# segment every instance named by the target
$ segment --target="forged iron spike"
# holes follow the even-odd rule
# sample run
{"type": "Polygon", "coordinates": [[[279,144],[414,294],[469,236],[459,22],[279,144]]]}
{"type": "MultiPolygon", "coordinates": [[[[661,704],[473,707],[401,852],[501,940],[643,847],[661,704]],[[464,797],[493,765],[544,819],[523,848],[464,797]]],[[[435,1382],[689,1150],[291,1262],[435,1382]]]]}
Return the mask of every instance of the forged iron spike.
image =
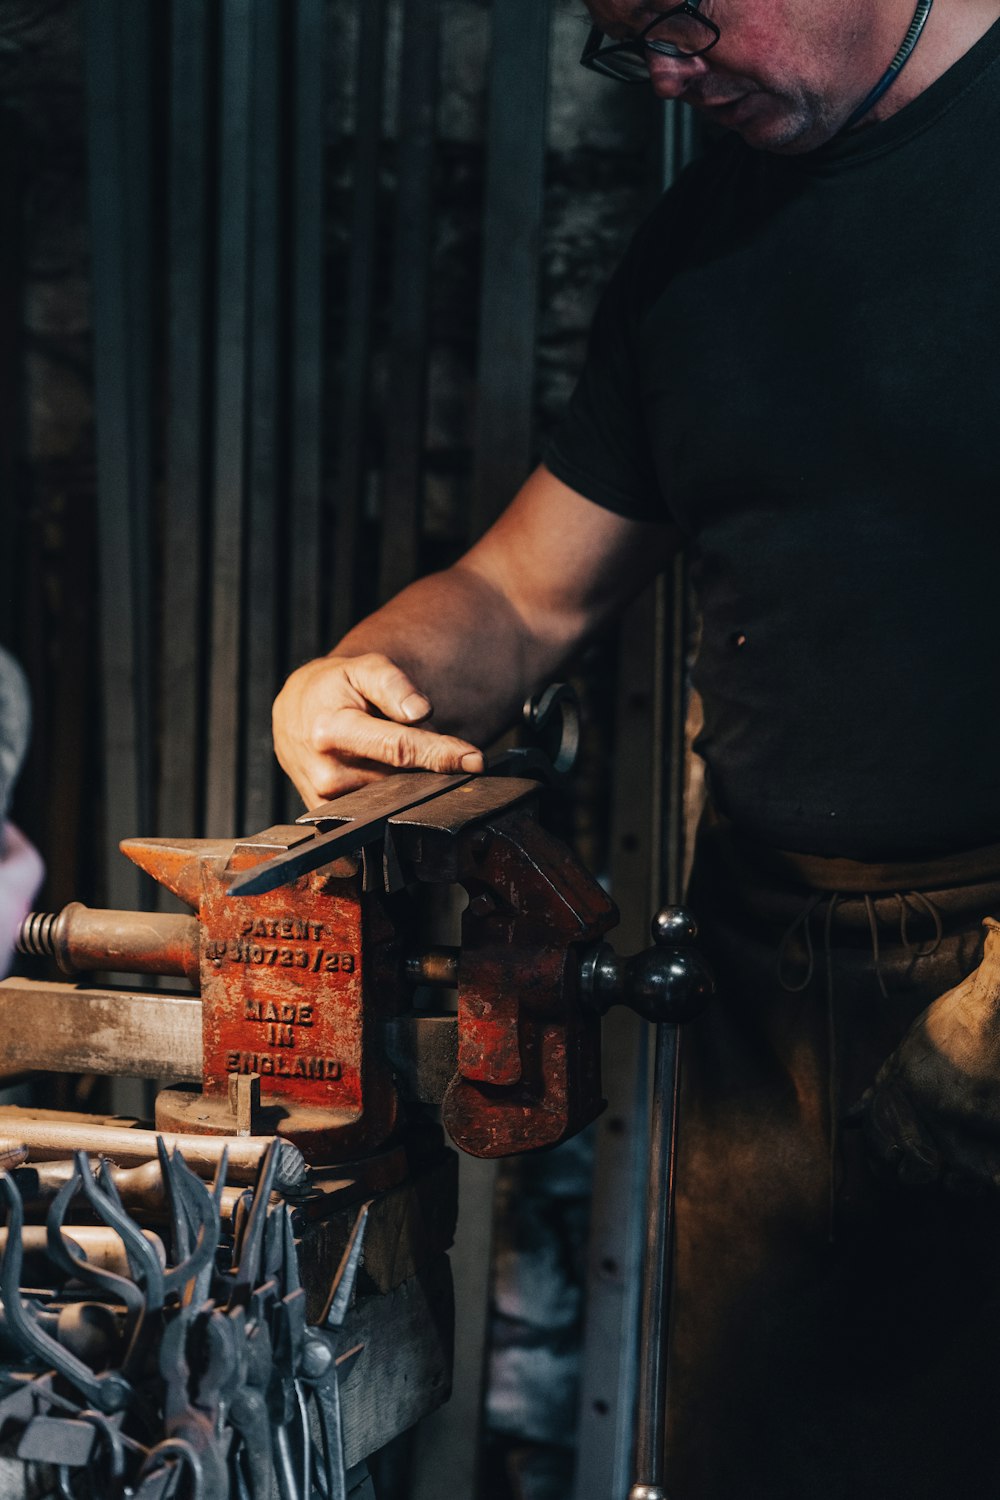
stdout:
{"type": "Polygon", "coordinates": [[[25,1353],[39,1358],[45,1365],[54,1369],[82,1394],[90,1405],[107,1412],[119,1411],[127,1406],[132,1396],[131,1383],[118,1371],[108,1371],[98,1375],[41,1329],[21,1298],[20,1287],[22,1259],[23,1206],[16,1186],[7,1172],[0,1172],[0,1190],[7,1203],[7,1241],[0,1259],[0,1298],[3,1302],[9,1330],[25,1353]]]}
{"type": "Polygon", "coordinates": [[[144,1288],[146,1309],[151,1312],[159,1312],[163,1307],[165,1291],[163,1269],[154,1250],[135,1222],[115,1201],[103,1192],[93,1175],[85,1152],[77,1151],[76,1158],[83,1194],[99,1219],[119,1234],[122,1239],[136,1278],[144,1288]]]}
{"type": "Polygon", "coordinates": [[[246,1221],[233,1295],[237,1303],[245,1301],[258,1281],[269,1202],[277,1168],[278,1155],[277,1148],[279,1143],[276,1138],[271,1143],[262,1163],[251,1207],[246,1221]]]}
{"type": "Polygon", "coordinates": [[[283,1246],[284,1279],[288,1292],[298,1291],[302,1286],[299,1268],[298,1256],[295,1241],[292,1210],[286,1205],[282,1205],[281,1218],[283,1246]]]}
{"type": "Polygon", "coordinates": [[[111,1162],[103,1155],[99,1158],[96,1178],[101,1188],[116,1204],[122,1210],[123,1204],[112,1174],[111,1162]]]}
{"type": "Polygon", "coordinates": [[[373,1200],[369,1200],[360,1208],[348,1242],[335,1275],[324,1311],[318,1325],[331,1328],[341,1328],[346,1316],[362,1256],[369,1212],[373,1200]]]}
{"type": "Polygon", "coordinates": [[[176,1188],[171,1160],[162,1136],[158,1134],[156,1138],[156,1144],[162,1182],[169,1205],[171,1227],[172,1231],[174,1261],[178,1262],[186,1258],[191,1250],[189,1222],[185,1206],[176,1188]]]}
{"type": "Polygon", "coordinates": [[[187,1217],[190,1229],[195,1235],[194,1246],[186,1257],[167,1273],[165,1283],[169,1291],[181,1293],[192,1283],[191,1297],[200,1303],[207,1297],[221,1232],[218,1206],[221,1189],[210,1191],[206,1184],[188,1168],[181,1153],[175,1149],[170,1165],[172,1186],[187,1217]]]}

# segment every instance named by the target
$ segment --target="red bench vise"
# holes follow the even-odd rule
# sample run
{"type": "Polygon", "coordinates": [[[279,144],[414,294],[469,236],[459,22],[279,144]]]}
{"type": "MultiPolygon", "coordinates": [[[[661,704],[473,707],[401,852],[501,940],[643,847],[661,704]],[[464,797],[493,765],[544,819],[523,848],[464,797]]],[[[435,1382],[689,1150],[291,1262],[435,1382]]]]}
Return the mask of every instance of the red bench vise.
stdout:
{"type": "MultiPolygon", "coordinates": [[[[156,1107],[157,1129],[190,1134],[278,1134],[295,1142],[316,1168],[367,1156],[393,1141],[407,1100],[442,1104],[444,1125],[457,1147],[476,1156],[497,1157],[555,1145],[585,1127],[601,1111],[600,1016],[612,1003],[628,1004],[649,1020],[682,1021],[699,1009],[711,982],[692,944],[694,925],[678,908],[662,913],[654,927],[656,946],[632,960],[619,960],[603,940],[618,919],[615,905],[569,850],[540,825],[537,814],[538,785],[529,780],[409,773],[379,781],[330,803],[299,820],[238,841],[137,839],[122,844],[126,855],[191,909],[192,915],[103,912],[73,904],[55,916],[33,915],[23,926],[21,948],[53,956],[64,972],[100,971],[184,976],[200,996],[201,1081],[160,1091],[156,1107]],[[421,892],[431,885],[464,890],[460,945],[441,947],[423,941],[421,892]],[[430,1009],[427,995],[446,990],[458,995],[455,1009],[430,1009]]],[[[180,1076],[164,1057],[163,1077],[180,1076]]],[[[189,998],[183,1025],[193,1025],[189,998]]]]}

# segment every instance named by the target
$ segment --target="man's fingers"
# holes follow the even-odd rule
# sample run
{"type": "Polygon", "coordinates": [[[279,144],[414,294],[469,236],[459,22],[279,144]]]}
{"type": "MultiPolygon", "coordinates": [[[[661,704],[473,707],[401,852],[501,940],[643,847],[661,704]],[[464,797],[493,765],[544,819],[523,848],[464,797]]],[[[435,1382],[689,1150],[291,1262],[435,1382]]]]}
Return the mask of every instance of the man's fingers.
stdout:
{"type": "MultiPolygon", "coordinates": [[[[360,710],[344,709],[336,717],[335,733],[331,735],[331,747],[336,749],[338,757],[369,761],[397,770],[422,769],[442,772],[479,771],[484,770],[484,759],[477,747],[456,737],[436,734],[430,731],[402,726],[387,719],[378,719],[360,710]]],[[[316,750],[322,749],[321,744],[313,744],[316,750]]]]}
{"type": "Polygon", "coordinates": [[[345,674],[348,681],[361,697],[388,718],[401,723],[417,724],[427,719],[433,713],[430,701],[401,669],[387,657],[371,653],[360,657],[345,660],[345,674]]]}

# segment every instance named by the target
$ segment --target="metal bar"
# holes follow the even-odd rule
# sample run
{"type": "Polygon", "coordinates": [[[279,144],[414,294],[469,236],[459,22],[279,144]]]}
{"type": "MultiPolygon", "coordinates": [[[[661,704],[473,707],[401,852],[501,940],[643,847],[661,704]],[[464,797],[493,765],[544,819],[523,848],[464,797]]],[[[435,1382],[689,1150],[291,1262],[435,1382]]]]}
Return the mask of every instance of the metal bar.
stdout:
{"type": "Polygon", "coordinates": [[[354,196],[351,226],[340,416],[338,435],[339,454],[335,535],[334,582],[330,624],[334,640],[341,638],[355,621],[358,603],[357,582],[358,551],[367,475],[367,423],[375,281],[375,261],[384,98],[386,0],[367,0],[360,6],[355,129],[354,196]]]}
{"type": "Polygon", "coordinates": [[[152,827],[154,808],[153,772],[156,687],[155,600],[153,578],[153,483],[152,434],[154,359],[153,316],[153,117],[154,73],[152,43],[152,7],[145,4],[122,4],[119,14],[120,37],[122,162],[125,199],[125,272],[127,280],[126,370],[130,433],[129,458],[131,469],[131,567],[128,580],[118,580],[118,588],[131,588],[134,625],[134,686],[137,732],[138,828],[152,827]]]}
{"type": "Polygon", "coordinates": [[[245,480],[249,175],[250,51],[253,0],[223,0],[222,11],[219,140],[219,216],[216,289],[215,431],[214,435],[211,636],[205,826],[212,835],[228,837],[236,834],[239,743],[240,606],[243,587],[244,488],[245,480]]]}
{"type": "Polygon", "coordinates": [[[405,61],[400,80],[396,156],[397,165],[394,268],[392,303],[392,337],[388,374],[379,592],[382,600],[392,596],[414,579],[419,570],[423,490],[433,211],[433,172],[438,63],[438,0],[405,0],[402,53],[405,61]]]}
{"type": "Polygon", "coordinates": [[[472,524],[476,536],[486,530],[522,485],[531,466],[544,181],[545,177],[550,7],[535,0],[510,0],[494,7],[482,289],[472,524]]]}
{"type": "MultiPolygon", "coordinates": [[[[640,1286],[645,1226],[644,1193],[649,1147],[649,1029],[623,1008],[613,1008],[602,1022],[602,1077],[609,1108],[596,1124],[593,1197],[589,1243],[586,1311],[577,1430],[577,1460],[571,1500],[607,1500],[627,1493],[632,1471],[638,1366],[640,1286]]],[[[655,900],[653,871],[653,780],[648,771],[654,760],[653,713],[653,637],[655,625],[655,590],[649,589],[636,601],[622,621],[619,634],[612,803],[611,890],[623,916],[614,941],[621,951],[635,952],[647,945],[655,900]]]]}
{"type": "MultiPolygon", "coordinates": [[[[179,1148],[191,1169],[201,1175],[216,1172],[224,1150],[228,1156],[227,1181],[234,1185],[255,1185],[260,1165],[273,1137],[204,1136],[152,1131],[129,1127],[103,1117],[61,1116],[59,1112],[4,1106],[0,1108],[0,1141],[27,1145],[32,1161],[61,1160],[80,1149],[91,1155],[103,1155],[119,1166],[139,1165],[158,1158],[157,1139],[161,1138],[169,1151],[179,1148]]],[[[308,1171],[300,1151],[292,1142],[280,1139],[275,1188],[280,1191],[303,1189],[308,1182],[308,1171]]],[[[1,990],[11,983],[4,981],[1,990]]]]}
{"type": "Polygon", "coordinates": [[[377,783],[330,805],[333,817],[348,818],[351,814],[342,804],[354,801],[370,808],[347,823],[239,874],[231,882],[228,889],[231,896],[250,896],[264,894],[360,849],[382,837],[390,818],[419,806],[475,779],[474,774],[449,776],[432,773],[418,773],[410,776],[391,778],[389,785],[377,783]]]}
{"type": "Polygon", "coordinates": [[[86,55],[97,450],[101,661],[103,735],[105,888],[109,901],[122,907],[140,905],[141,881],[136,871],[117,858],[117,843],[141,825],[138,703],[135,680],[137,661],[135,602],[130,582],[134,560],[132,432],[129,393],[128,278],[126,264],[126,187],[121,132],[121,0],[88,0],[86,11],[86,55]]]}
{"type": "Polygon", "coordinates": [[[326,0],[297,0],[293,21],[294,95],[293,111],[292,214],[293,228],[291,306],[290,518],[289,535],[295,540],[290,550],[291,589],[288,604],[289,661],[292,668],[320,653],[322,642],[320,619],[320,571],[329,561],[320,551],[323,459],[323,340],[325,305],[324,247],[324,152],[326,0]]]}
{"type": "Polygon", "coordinates": [[[209,13],[203,0],[174,0],[171,13],[167,356],[168,400],[163,555],[163,597],[160,668],[162,714],[158,825],[162,832],[193,831],[200,825],[199,790],[203,757],[201,695],[204,576],[202,538],[204,528],[207,382],[206,378],[208,77],[209,13]]]}
{"type": "MultiPolygon", "coordinates": [[[[647,1229],[643,1282],[634,1500],[655,1500],[665,1492],[665,1452],[672,1275],[675,1183],[681,1067],[681,1042],[679,1028],[662,1024],[656,1027],[649,1163],[646,1195],[647,1229]]],[[[655,715],[657,750],[653,764],[660,770],[657,791],[658,874],[661,899],[675,905],[683,895],[684,839],[686,620],[687,588],[684,561],[681,557],[657,586],[656,679],[655,715]]],[[[663,186],[669,188],[682,168],[693,140],[681,105],[668,103],[664,111],[663,186]]]]}
{"type": "MultiPolygon", "coordinates": [[[[9,979],[0,983],[0,1029],[4,1035],[3,1075],[31,1071],[118,1075],[200,1082],[202,1075],[202,1004],[198,997],[97,989],[76,989],[68,984],[9,979]]],[[[7,1132],[0,1121],[0,1135],[7,1132]]]]}
{"type": "Polygon", "coordinates": [[[243,791],[241,821],[243,827],[265,827],[274,820],[276,771],[270,732],[270,708],[278,686],[278,593],[279,553],[277,535],[280,348],[282,337],[279,285],[280,260],[279,225],[283,217],[280,184],[282,98],[280,81],[282,59],[281,0],[256,0],[253,12],[252,109],[249,121],[252,145],[251,272],[249,406],[250,414],[245,586],[242,601],[243,635],[243,791]]]}

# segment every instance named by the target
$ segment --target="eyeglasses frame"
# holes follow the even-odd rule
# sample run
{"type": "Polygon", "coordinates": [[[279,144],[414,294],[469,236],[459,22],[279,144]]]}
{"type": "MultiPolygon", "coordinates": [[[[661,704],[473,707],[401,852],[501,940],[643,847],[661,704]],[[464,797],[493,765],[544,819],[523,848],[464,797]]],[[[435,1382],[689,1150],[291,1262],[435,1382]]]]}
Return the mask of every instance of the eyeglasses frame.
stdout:
{"type": "Polygon", "coordinates": [[[611,41],[598,25],[592,26],[580,61],[581,65],[605,77],[628,83],[643,83],[647,81],[641,77],[630,78],[601,66],[599,59],[620,52],[633,52],[644,58],[647,51],[673,58],[691,58],[701,56],[714,48],[722,37],[719,27],[700,12],[701,0],[683,0],[683,2],[657,14],[637,36],[618,42],[611,41]],[[662,22],[678,15],[690,16],[702,24],[713,35],[706,45],[693,51],[681,51],[674,44],[646,39],[649,33],[662,22]]]}

